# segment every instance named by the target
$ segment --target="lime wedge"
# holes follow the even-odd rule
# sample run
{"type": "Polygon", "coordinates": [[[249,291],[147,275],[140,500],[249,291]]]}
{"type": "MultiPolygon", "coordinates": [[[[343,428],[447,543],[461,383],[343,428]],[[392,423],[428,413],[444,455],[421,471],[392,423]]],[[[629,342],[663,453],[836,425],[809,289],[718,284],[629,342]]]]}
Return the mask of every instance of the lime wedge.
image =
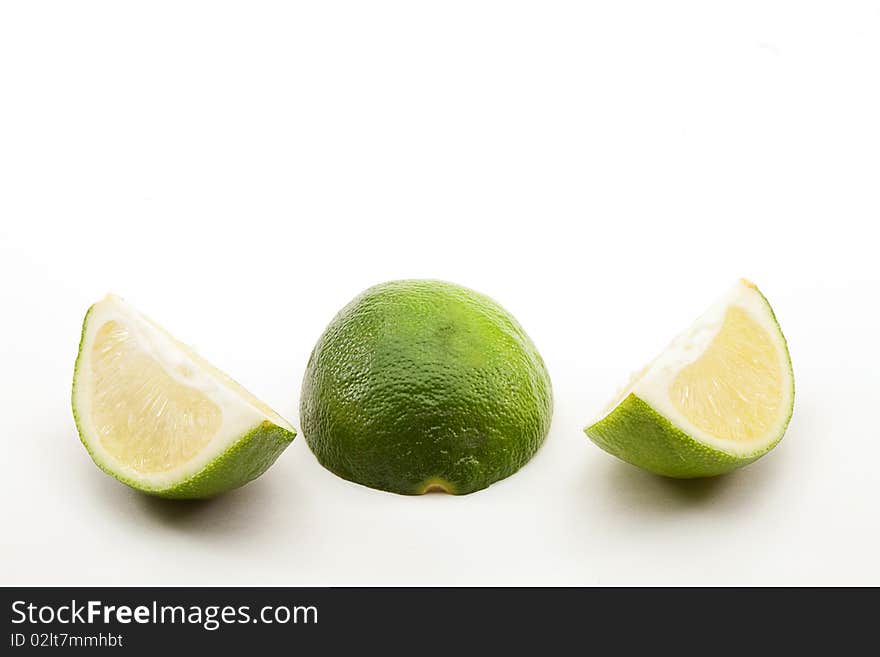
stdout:
{"type": "Polygon", "coordinates": [[[665,351],[635,377],[598,420],[585,429],[586,434],[605,451],[650,472],[671,477],[686,478],[720,475],[752,462],[772,449],[782,438],[792,414],[794,399],[794,378],[786,342],[769,303],[753,283],[742,279],[727,295],[673,341],[665,351]]]}
{"type": "Polygon", "coordinates": [[[74,376],[72,400],[74,416],[82,442],[99,467],[122,482],[147,493],[170,498],[206,498],[242,485],[262,474],[293,439],[296,431],[281,416],[120,298],[110,295],[90,308],[85,317],[74,376]]]}

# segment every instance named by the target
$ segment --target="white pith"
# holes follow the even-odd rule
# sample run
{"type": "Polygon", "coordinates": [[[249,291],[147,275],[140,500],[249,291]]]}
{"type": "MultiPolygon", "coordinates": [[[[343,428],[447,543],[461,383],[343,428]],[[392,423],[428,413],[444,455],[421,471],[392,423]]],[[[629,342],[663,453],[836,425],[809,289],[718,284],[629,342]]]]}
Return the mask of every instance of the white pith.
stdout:
{"type": "Polygon", "coordinates": [[[266,421],[293,431],[292,425],[169,334],[157,324],[115,295],[109,295],[94,306],[89,315],[76,368],[73,399],[80,433],[94,458],[122,478],[138,483],[147,488],[160,490],[186,480],[201,470],[247,433],[266,421]],[[222,410],[222,425],[202,450],[189,460],[175,468],[163,472],[147,473],[139,471],[119,461],[105,449],[93,424],[91,399],[93,392],[92,347],[97,331],[109,321],[115,321],[125,326],[138,343],[138,347],[160,364],[167,373],[177,381],[204,394],[222,410]]]}
{"type": "Polygon", "coordinates": [[[779,438],[788,421],[794,393],[793,378],[784,338],[767,303],[755,287],[746,281],[740,281],[685,331],[678,335],[663,352],[642,371],[637,373],[596,421],[606,418],[630,393],[635,395],[685,433],[700,442],[735,456],[745,456],[763,451],[779,438]],[[761,437],[750,441],[738,441],[721,438],[708,433],[695,426],[676,409],[669,394],[670,387],[679,372],[702,355],[721,328],[727,311],[733,306],[741,307],[774,339],[783,377],[780,409],[775,422],[761,437]]]}

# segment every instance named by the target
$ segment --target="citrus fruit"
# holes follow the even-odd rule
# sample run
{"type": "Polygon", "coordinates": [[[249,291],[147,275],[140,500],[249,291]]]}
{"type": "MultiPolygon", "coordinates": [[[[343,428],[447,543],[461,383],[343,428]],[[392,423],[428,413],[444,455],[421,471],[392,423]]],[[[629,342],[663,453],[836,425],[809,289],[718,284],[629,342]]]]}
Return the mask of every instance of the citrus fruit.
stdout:
{"type": "Polygon", "coordinates": [[[270,408],[120,298],[110,295],[87,310],[74,375],[72,401],[74,417],[80,437],[98,467],[133,488],[158,496],[172,498],[206,498],[239,486],[261,475],[295,437],[295,429],[270,408]]]}
{"type": "Polygon", "coordinates": [[[690,478],[720,475],[752,462],[772,449],[783,437],[793,411],[794,379],[787,345],[770,304],[753,283],[742,280],[630,382],[599,420],[584,430],[599,447],[623,460],[656,474],[680,478],[690,478]]]}
{"type": "Polygon", "coordinates": [[[540,355],[518,322],[492,299],[461,286],[434,280],[402,280],[377,285],[360,294],[337,314],[318,341],[309,359],[301,393],[301,423],[306,441],[321,464],[342,478],[378,489],[404,494],[421,494],[432,490],[462,495],[479,490],[518,471],[535,453],[548,433],[552,411],[551,381],[540,355]]]}

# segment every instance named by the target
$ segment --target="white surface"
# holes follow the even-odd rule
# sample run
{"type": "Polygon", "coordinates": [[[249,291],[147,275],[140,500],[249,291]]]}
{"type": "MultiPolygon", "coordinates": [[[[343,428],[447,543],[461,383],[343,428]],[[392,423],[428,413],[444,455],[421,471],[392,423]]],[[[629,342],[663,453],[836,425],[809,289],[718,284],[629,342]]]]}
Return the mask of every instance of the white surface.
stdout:
{"type": "Polygon", "coordinates": [[[874,2],[609,3],[467,2],[180,3],[3,3],[0,7],[0,301],[2,305],[0,584],[880,584],[878,491],[880,362],[880,268],[877,258],[880,211],[880,10],[874,2]],[[471,497],[400,497],[349,484],[320,468],[300,436],[263,478],[236,493],[202,504],[165,503],[135,493],[98,471],[76,437],[69,406],[72,369],[84,310],[109,290],[117,291],[298,425],[298,389],[310,348],[338,308],[369,284],[400,277],[440,277],[489,293],[516,315],[541,349],[553,378],[557,407],[547,444],[522,472],[471,497]],[[794,417],[785,440],[768,457],[737,473],[714,481],[672,483],[622,464],[590,444],[580,430],[624,381],[741,275],[755,280],[774,305],[790,344],[798,386],[794,417]]]}

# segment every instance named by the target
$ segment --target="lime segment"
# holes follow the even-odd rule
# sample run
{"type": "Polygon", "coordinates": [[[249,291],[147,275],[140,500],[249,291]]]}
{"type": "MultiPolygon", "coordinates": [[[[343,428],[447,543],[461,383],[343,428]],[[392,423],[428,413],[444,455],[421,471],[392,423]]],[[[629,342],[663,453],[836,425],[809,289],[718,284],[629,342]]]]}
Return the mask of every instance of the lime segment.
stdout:
{"type": "Polygon", "coordinates": [[[632,380],[601,417],[584,431],[598,446],[623,460],[658,474],[684,478],[719,475],[750,463],[774,448],[784,434],[792,413],[794,401],[794,379],[787,344],[770,305],[754,284],[742,280],[632,380]]]}
{"type": "Polygon", "coordinates": [[[296,434],[292,426],[243,388],[119,298],[112,295],[91,307],[84,321],[82,339],[74,373],[73,410],[81,440],[98,466],[123,482],[142,491],[166,497],[206,497],[243,485],[266,470],[296,434]]]}

